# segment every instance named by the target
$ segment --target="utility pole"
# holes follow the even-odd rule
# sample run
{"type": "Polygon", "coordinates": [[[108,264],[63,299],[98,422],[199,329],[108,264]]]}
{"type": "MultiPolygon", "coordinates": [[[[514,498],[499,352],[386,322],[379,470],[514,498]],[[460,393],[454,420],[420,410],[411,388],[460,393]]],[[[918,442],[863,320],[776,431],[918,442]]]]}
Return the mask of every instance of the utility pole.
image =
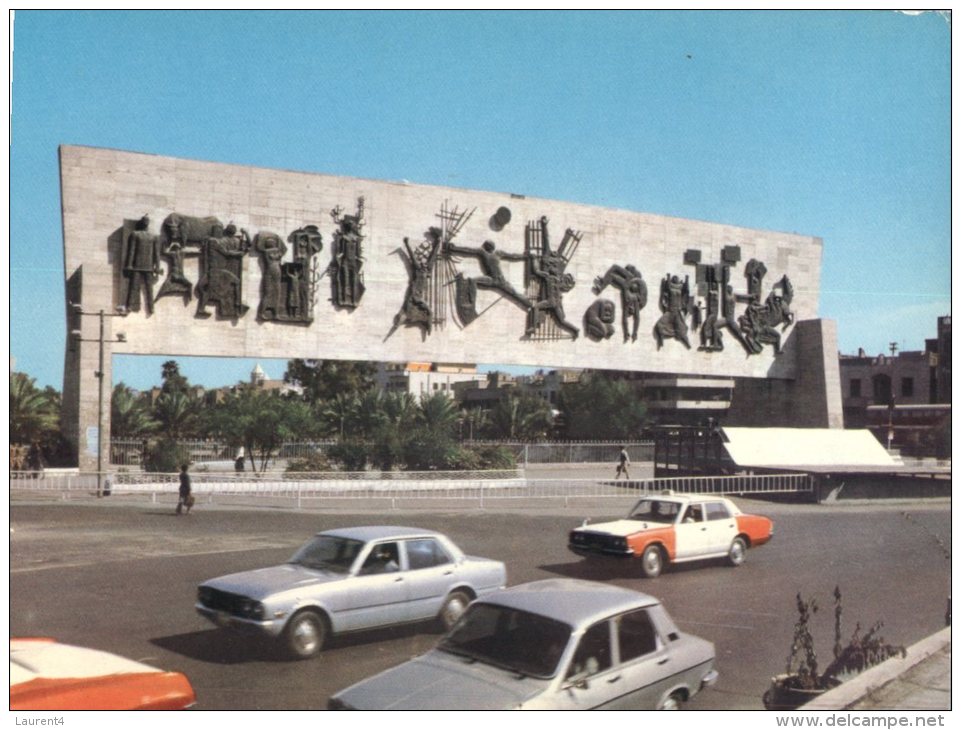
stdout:
{"type": "MultiPolygon", "coordinates": [[[[103,479],[104,404],[104,355],[105,333],[105,318],[125,315],[109,313],[102,309],[97,312],[84,312],[80,304],[71,304],[74,313],[80,316],[97,316],[99,320],[99,333],[96,339],[83,339],[81,330],[75,330],[70,333],[76,342],[98,342],[98,368],[94,374],[98,381],[98,427],[97,450],[97,497],[101,497],[103,493],[102,483],[103,479]]],[[[111,342],[125,342],[126,338],[122,333],[118,333],[115,339],[109,340],[111,342]]]]}

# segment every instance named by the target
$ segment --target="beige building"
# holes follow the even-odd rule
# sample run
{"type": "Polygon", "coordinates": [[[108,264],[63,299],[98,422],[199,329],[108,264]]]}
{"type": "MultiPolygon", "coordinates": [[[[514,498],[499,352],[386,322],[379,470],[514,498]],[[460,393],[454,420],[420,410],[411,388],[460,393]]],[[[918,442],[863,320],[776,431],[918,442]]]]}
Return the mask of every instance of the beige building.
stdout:
{"type": "Polygon", "coordinates": [[[477,372],[476,365],[413,362],[399,363],[386,363],[378,362],[375,377],[376,386],[384,392],[393,392],[408,393],[419,399],[440,393],[452,399],[456,397],[456,389],[466,384],[470,385],[484,382],[485,376],[477,372]]]}

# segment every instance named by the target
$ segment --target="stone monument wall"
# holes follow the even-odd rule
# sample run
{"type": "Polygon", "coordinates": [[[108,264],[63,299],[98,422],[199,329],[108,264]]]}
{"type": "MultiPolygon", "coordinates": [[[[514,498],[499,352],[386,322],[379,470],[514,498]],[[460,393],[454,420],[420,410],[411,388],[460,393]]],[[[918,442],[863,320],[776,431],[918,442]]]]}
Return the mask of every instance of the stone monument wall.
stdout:
{"type": "MultiPolygon", "coordinates": [[[[795,380],[801,358],[795,323],[816,318],[822,245],[819,238],[491,192],[341,177],[187,160],[89,147],[63,146],[60,150],[64,248],[68,301],[88,314],[105,311],[105,377],[109,385],[110,353],[261,358],[327,358],[347,360],[465,362],[608,369],[795,380]]],[[[89,371],[98,360],[98,318],[74,314],[68,307],[68,328],[84,334],[67,349],[64,408],[79,413],[75,444],[90,444],[91,405],[99,402],[89,371]]]]}

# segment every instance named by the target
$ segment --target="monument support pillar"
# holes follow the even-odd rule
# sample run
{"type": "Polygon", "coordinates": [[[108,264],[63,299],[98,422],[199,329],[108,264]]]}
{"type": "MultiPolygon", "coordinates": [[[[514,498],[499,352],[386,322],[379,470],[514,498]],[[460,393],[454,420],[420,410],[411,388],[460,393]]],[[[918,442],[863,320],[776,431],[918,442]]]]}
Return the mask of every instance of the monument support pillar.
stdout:
{"type": "Polygon", "coordinates": [[[109,466],[112,365],[111,343],[124,340],[122,335],[113,336],[111,320],[118,315],[101,310],[97,312],[84,312],[79,305],[68,305],[68,345],[66,355],[62,415],[65,436],[77,455],[77,463],[81,472],[94,472],[98,473],[97,494],[101,495],[103,474],[109,466]]]}
{"type": "Polygon", "coordinates": [[[792,380],[744,378],[736,378],[731,406],[724,422],[727,426],[760,427],[843,428],[843,414],[837,340],[837,323],[833,320],[816,319],[796,322],[795,327],[798,354],[797,377],[792,380]]]}

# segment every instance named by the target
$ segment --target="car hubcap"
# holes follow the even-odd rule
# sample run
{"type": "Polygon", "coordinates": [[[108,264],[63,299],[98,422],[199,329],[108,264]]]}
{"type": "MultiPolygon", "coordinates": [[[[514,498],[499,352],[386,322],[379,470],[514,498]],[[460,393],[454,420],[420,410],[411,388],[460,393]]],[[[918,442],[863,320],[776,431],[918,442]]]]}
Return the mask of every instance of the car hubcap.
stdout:
{"type": "Polygon", "coordinates": [[[463,613],[466,607],[466,603],[459,597],[455,597],[448,602],[444,611],[444,622],[448,628],[453,626],[463,613]]]}
{"type": "Polygon", "coordinates": [[[646,567],[649,572],[657,572],[660,568],[660,556],[655,550],[648,553],[646,560],[646,567]]]}
{"type": "Polygon", "coordinates": [[[732,562],[738,564],[742,562],[744,557],[744,549],[743,545],[739,542],[735,542],[731,548],[731,555],[730,555],[732,562]]]}
{"type": "Polygon", "coordinates": [[[302,621],[296,626],[294,634],[296,644],[302,653],[313,653],[317,648],[319,637],[319,632],[314,622],[308,619],[302,621]]]}
{"type": "Polygon", "coordinates": [[[661,709],[671,711],[679,710],[680,706],[678,701],[675,696],[671,696],[666,699],[662,704],[661,709]]]}

